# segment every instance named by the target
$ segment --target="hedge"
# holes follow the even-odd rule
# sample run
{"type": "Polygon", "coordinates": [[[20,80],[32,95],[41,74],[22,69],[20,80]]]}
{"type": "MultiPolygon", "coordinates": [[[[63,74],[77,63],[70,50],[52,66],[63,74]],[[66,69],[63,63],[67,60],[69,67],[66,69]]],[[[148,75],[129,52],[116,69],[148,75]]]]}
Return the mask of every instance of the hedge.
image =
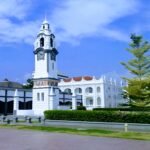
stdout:
{"type": "Polygon", "coordinates": [[[77,106],[77,110],[86,110],[86,107],[84,106],[77,106]]]}
{"type": "Polygon", "coordinates": [[[150,111],[150,107],[133,107],[129,108],[95,108],[92,110],[96,111],[94,110],[99,111],[145,111],[149,112],[150,111]]]}
{"type": "Polygon", "coordinates": [[[128,112],[104,111],[91,111],[73,110],[75,111],[70,110],[66,111],[67,110],[47,110],[49,111],[45,111],[44,114],[46,119],[55,120],[63,120],[80,121],[87,121],[104,122],[116,122],[133,123],[146,123],[150,124],[150,113],[144,112],[128,112]]]}

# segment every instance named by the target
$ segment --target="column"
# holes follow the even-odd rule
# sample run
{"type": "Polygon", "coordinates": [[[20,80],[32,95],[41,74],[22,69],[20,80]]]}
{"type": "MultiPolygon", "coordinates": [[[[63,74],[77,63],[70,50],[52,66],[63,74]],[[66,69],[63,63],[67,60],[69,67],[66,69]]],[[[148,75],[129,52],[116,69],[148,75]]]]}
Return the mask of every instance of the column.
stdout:
{"type": "Polygon", "coordinates": [[[83,106],[87,107],[86,106],[86,99],[85,92],[85,88],[82,88],[82,100],[83,106]]]}
{"type": "Polygon", "coordinates": [[[58,87],[55,87],[54,92],[54,109],[58,109],[59,103],[59,91],[58,87]]]}
{"type": "Polygon", "coordinates": [[[93,108],[97,108],[97,86],[93,86],[92,89],[93,87],[93,108]]]}
{"type": "Polygon", "coordinates": [[[72,99],[72,109],[74,110],[78,109],[77,108],[76,95],[74,92],[73,92],[72,99]]]}
{"type": "Polygon", "coordinates": [[[14,115],[17,115],[17,110],[19,110],[19,96],[17,88],[15,91],[14,98],[13,112],[14,115]]]}
{"type": "Polygon", "coordinates": [[[58,92],[55,93],[54,91],[54,87],[52,87],[50,88],[49,101],[49,109],[52,110],[57,109],[57,102],[58,100],[56,99],[59,97],[55,95],[57,94],[58,95],[58,92]]]}

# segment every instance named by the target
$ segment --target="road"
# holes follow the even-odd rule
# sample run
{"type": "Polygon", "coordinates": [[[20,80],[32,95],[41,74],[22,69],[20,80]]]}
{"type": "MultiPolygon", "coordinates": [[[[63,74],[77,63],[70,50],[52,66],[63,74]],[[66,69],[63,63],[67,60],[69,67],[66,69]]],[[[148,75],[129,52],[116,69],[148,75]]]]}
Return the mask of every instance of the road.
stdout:
{"type": "Polygon", "coordinates": [[[37,131],[20,130],[14,129],[10,129],[0,128],[0,150],[150,150],[150,142],[148,141],[129,140],[113,138],[107,138],[90,136],[86,136],[74,135],[58,133],[52,133],[37,131]]]}

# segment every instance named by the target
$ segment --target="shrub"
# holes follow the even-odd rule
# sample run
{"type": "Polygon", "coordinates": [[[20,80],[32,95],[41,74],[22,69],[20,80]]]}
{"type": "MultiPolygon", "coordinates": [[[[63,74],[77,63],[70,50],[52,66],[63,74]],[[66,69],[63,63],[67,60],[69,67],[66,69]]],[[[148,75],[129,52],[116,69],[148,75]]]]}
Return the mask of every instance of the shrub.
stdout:
{"type": "Polygon", "coordinates": [[[86,110],[86,107],[84,106],[77,106],[77,110],[86,110]]]}
{"type": "Polygon", "coordinates": [[[97,111],[150,111],[150,107],[132,107],[128,108],[95,108],[92,110],[97,111]]]}
{"type": "Polygon", "coordinates": [[[134,123],[150,123],[150,113],[144,112],[146,113],[140,112],[130,112],[112,111],[88,111],[76,110],[72,111],[56,110],[47,110],[49,111],[45,111],[44,114],[46,119],[55,120],[64,120],[81,121],[87,121],[104,122],[117,122],[134,123]]]}

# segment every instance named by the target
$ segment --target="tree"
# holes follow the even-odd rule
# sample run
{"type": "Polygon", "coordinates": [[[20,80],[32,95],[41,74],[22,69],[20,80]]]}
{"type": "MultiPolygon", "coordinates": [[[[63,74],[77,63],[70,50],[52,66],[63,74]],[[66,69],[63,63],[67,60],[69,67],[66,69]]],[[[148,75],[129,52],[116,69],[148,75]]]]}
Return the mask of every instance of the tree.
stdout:
{"type": "Polygon", "coordinates": [[[150,87],[150,57],[148,53],[150,50],[150,45],[147,41],[143,41],[143,40],[142,36],[138,36],[134,34],[132,34],[131,37],[131,42],[129,46],[130,46],[127,50],[133,55],[133,59],[129,60],[126,64],[125,62],[120,63],[132,74],[132,78],[123,78],[128,82],[128,86],[123,89],[125,89],[125,93],[124,93],[127,99],[128,98],[130,100],[130,104],[134,104],[143,103],[143,105],[147,103],[147,100],[149,103],[150,97],[150,91],[149,93],[150,87]]]}
{"type": "Polygon", "coordinates": [[[31,79],[27,79],[27,82],[24,86],[23,84],[23,88],[30,89],[34,88],[33,87],[33,80],[31,79]]]}

